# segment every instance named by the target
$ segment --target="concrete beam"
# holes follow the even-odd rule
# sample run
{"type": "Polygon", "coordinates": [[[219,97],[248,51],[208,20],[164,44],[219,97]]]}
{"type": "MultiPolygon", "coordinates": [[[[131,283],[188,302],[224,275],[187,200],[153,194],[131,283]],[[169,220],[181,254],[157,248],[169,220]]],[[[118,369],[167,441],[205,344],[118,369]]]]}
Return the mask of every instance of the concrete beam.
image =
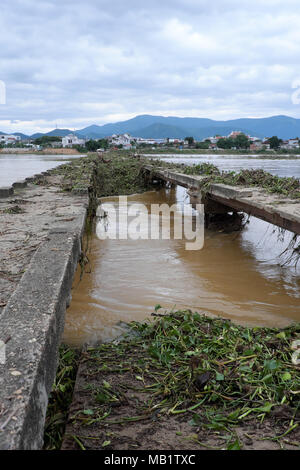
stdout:
{"type": "MultiPolygon", "coordinates": [[[[290,199],[279,194],[269,194],[261,188],[248,188],[240,186],[231,186],[219,183],[210,185],[206,192],[206,202],[209,213],[209,206],[215,214],[219,209],[228,207],[228,211],[245,212],[256,217],[300,235],[300,204],[299,200],[290,199]],[[213,206],[212,202],[221,205],[219,206],[213,206]]],[[[201,184],[206,177],[195,175],[187,175],[179,173],[163,168],[152,167],[151,165],[145,165],[145,169],[150,172],[151,175],[182,186],[191,190],[194,195],[201,192],[201,184]]]]}

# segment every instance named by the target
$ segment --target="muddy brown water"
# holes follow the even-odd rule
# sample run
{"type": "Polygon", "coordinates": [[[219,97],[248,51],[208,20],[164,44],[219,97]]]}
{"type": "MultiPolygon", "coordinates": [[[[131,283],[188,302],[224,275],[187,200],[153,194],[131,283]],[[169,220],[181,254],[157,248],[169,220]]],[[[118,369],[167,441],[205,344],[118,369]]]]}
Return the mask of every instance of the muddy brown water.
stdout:
{"type": "MultiPolygon", "coordinates": [[[[294,321],[300,321],[300,269],[292,265],[280,266],[286,260],[278,255],[286,248],[292,235],[287,232],[282,241],[273,226],[252,217],[243,231],[229,234],[205,231],[204,249],[196,251],[186,251],[185,246],[186,240],[100,240],[95,233],[91,238],[88,270],[80,282],[80,271],[77,272],[73,287],[71,304],[67,311],[64,338],[64,342],[74,346],[79,346],[86,342],[106,341],[120,334],[121,329],[117,322],[148,319],[154,310],[155,305],[160,304],[165,309],[176,309],[187,308],[213,316],[220,316],[245,325],[272,326],[284,327],[294,321]]],[[[184,201],[188,203],[186,191],[178,186],[176,189],[162,189],[128,197],[128,201],[141,203],[147,206],[154,203],[180,204],[184,201]]],[[[117,198],[110,198],[105,201],[117,201],[117,198]]]]}

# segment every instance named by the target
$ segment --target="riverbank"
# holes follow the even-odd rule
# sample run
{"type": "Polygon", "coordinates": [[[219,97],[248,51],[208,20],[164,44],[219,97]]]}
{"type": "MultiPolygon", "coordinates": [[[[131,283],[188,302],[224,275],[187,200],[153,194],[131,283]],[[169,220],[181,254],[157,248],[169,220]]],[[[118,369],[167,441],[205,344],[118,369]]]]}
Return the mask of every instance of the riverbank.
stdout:
{"type": "Polygon", "coordinates": [[[46,148],[42,150],[35,150],[31,148],[21,148],[16,147],[12,148],[1,148],[0,150],[0,154],[8,154],[6,155],[13,154],[18,154],[23,155],[21,154],[28,155],[26,154],[43,155],[80,155],[80,153],[77,149],[73,148],[46,148]]]}
{"type": "Polygon", "coordinates": [[[300,327],[296,325],[283,330],[260,328],[243,328],[223,319],[212,319],[191,311],[180,311],[160,314],[158,306],[153,314],[154,320],[143,323],[131,322],[128,334],[119,340],[93,347],[87,347],[81,356],[73,400],[61,450],[201,450],[205,449],[224,450],[247,450],[300,449],[300,427],[299,397],[300,389],[299,367],[292,362],[293,342],[299,337],[300,327]]]}

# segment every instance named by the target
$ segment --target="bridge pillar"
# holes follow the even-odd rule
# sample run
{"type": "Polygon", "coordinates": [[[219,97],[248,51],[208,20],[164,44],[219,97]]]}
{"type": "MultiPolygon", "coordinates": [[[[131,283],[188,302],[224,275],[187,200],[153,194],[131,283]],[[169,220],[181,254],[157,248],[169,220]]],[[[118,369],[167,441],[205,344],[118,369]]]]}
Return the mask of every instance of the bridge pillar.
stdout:
{"type": "Polygon", "coordinates": [[[222,232],[228,233],[241,230],[243,225],[244,214],[233,210],[232,208],[221,203],[213,200],[204,192],[199,191],[187,190],[190,197],[190,204],[195,208],[197,204],[204,204],[205,223],[205,227],[211,230],[224,231],[222,232]]]}
{"type": "Polygon", "coordinates": [[[193,206],[197,204],[203,204],[204,206],[204,212],[208,214],[225,214],[229,212],[232,212],[232,208],[223,204],[213,200],[204,192],[198,191],[189,190],[187,191],[188,193],[190,198],[190,202],[193,206]]]}

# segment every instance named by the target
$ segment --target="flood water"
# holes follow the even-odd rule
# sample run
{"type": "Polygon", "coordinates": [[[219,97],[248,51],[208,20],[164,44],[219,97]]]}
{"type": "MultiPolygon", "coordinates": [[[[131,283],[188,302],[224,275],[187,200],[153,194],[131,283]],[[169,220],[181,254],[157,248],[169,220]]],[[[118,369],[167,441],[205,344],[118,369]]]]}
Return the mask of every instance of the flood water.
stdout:
{"type": "MultiPolygon", "coordinates": [[[[239,171],[243,169],[247,169],[260,168],[269,173],[283,177],[288,177],[293,176],[300,179],[300,158],[291,158],[285,157],[273,159],[265,157],[261,158],[257,155],[226,155],[210,154],[194,155],[188,154],[164,155],[163,157],[163,161],[168,161],[178,163],[184,163],[188,165],[197,164],[203,162],[209,162],[214,164],[222,171],[239,171]]],[[[161,158],[161,155],[148,155],[149,158],[161,158]]]]}
{"type": "MultiPolygon", "coordinates": [[[[300,268],[293,265],[280,266],[287,258],[279,256],[291,240],[292,234],[286,233],[282,241],[274,227],[253,217],[243,231],[228,234],[205,231],[204,249],[189,252],[185,248],[186,240],[101,240],[94,234],[90,242],[89,266],[81,281],[79,269],[74,282],[71,306],[67,309],[64,341],[72,345],[80,345],[87,341],[108,340],[120,333],[119,321],[143,320],[150,316],[157,304],[167,309],[187,308],[213,316],[227,317],[240,324],[284,327],[294,321],[300,321],[300,268]]],[[[260,167],[280,176],[300,176],[300,160],[257,160],[213,156],[213,163],[226,170],[260,167]]],[[[189,202],[185,189],[178,187],[174,189],[162,189],[128,197],[128,201],[142,203],[148,207],[154,203],[178,204],[179,210],[182,202],[189,202]]],[[[188,158],[193,163],[212,160],[203,155],[198,158],[188,158]]],[[[105,201],[117,202],[118,198],[110,198],[105,201]]]]}
{"type": "Polygon", "coordinates": [[[63,163],[83,155],[47,155],[25,154],[4,154],[0,153],[0,187],[9,186],[18,181],[53,168],[63,163]]]}

